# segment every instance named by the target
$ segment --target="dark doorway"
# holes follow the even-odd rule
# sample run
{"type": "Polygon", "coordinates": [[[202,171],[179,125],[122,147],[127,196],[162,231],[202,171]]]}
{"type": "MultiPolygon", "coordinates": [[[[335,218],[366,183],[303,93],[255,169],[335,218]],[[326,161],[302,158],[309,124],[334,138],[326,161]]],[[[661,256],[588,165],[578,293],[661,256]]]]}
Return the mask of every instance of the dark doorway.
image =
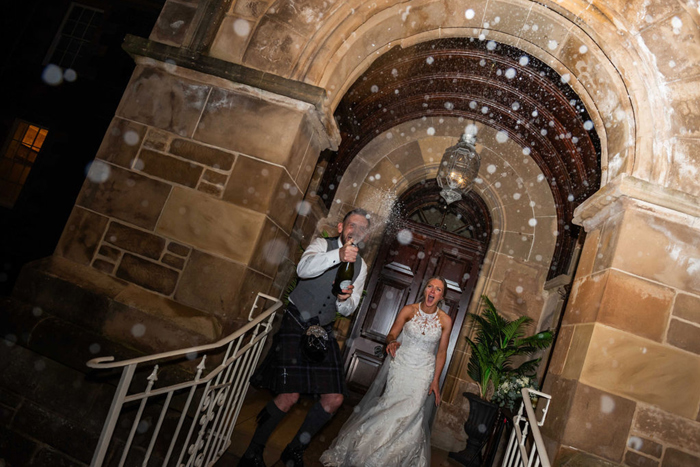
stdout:
{"type": "Polygon", "coordinates": [[[367,293],[353,326],[345,353],[345,364],[348,387],[355,396],[363,394],[374,379],[385,357],[384,346],[386,337],[400,309],[408,303],[414,303],[419,299],[424,282],[431,276],[442,275],[448,282],[444,311],[452,317],[453,325],[446,363],[439,380],[442,386],[477,280],[490,236],[490,219],[486,205],[478,195],[471,193],[463,200],[447,205],[442,201],[436,182],[432,181],[415,185],[397,202],[401,208],[393,224],[400,223],[400,228],[390,227],[381,246],[368,282],[367,293]]]}

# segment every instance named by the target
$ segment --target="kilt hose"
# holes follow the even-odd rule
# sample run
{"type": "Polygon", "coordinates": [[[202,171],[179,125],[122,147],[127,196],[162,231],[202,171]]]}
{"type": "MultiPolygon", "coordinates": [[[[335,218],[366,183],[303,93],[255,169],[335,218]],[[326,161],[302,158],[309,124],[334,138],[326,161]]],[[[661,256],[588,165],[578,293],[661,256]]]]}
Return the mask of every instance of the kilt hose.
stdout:
{"type": "Polygon", "coordinates": [[[277,394],[285,393],[318,394],[346,393],[346,387],[340,350],[332,329],[332,324],[325,326],[329,339],[328,351],[323,361],[317,363],[307,359],[301,349],[301,340],[305,331],[297,321],[302,322],[294,305],[290,304],[285,311],[279,331],[274,335],[272,345],[264,361],[252,375],[250,381],[251,385],[259,389],[266,388],[277,394]],[[289,314],[296,312],[297,320],[289,314]]]}

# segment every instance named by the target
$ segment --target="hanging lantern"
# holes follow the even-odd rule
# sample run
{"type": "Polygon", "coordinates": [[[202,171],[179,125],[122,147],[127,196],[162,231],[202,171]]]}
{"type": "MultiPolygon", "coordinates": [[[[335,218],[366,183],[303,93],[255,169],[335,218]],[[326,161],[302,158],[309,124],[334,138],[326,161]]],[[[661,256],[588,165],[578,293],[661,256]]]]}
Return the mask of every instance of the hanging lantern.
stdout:
{"type": "Polygon", "coordinates": [[[445,151],[436,177],[438,185],[442,188],[440,194],[445,200],[449,204],[462,198],[462,194],[468,193],[472,188],[480,167],[480,158],[475,149],[476,135],[464,133],[457,145],[447,148],[445,151]]]}

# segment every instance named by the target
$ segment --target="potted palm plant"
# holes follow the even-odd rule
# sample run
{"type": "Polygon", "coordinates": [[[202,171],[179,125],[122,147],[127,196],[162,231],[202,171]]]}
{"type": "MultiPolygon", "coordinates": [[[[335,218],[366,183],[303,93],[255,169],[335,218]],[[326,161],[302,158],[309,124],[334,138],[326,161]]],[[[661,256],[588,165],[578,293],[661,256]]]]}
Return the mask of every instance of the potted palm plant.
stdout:
{"type": "Polygon", "coordinates": [[[523,316],[514,320],[509,320],[500,314],[488,297],[482,295],[483,307],[482,314],[469,314],[468,318],[475,324],[475,338],[466,337],[472,353],[468,365],[468,375],[479,385],[479,394],[463,393],[470,400],[470,413],[464,428],[468,435],[467,448],[457,453],[450,453],[450,457],[466,465],[476,461],[476,465],[481,465],[481,449],[490,435],[498,413],[499,405],[503,407],[512,401],[504,399],[497,391],[503,382],[515,377],[534,381],[534,377],[541,358],[528,359],[516,367],[513,360],[517,357],[528,356],[551,345],[554,334],[549,330],[526,336],[526,329],[533,321],[530,317],[523,316]],[[497,401],[501,404],[495,404],[490,397],[497,392],[497,401]]]}

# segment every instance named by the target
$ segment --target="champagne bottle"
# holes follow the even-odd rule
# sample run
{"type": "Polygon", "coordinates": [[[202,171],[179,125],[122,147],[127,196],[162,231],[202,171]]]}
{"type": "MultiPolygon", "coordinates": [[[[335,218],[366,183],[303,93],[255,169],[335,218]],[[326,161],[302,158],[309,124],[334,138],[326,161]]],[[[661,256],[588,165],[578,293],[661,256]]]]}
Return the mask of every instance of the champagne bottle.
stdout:
{"type": "Polygon", "coordinates": [[[354,274],[354,262],[341,262],[336,274],[335,280],[333,284],[332,291],[333,295],[337,296],[339,294],[343,293],[342,290],[348,288],[352,283],[353,278],[354,274]]]}

